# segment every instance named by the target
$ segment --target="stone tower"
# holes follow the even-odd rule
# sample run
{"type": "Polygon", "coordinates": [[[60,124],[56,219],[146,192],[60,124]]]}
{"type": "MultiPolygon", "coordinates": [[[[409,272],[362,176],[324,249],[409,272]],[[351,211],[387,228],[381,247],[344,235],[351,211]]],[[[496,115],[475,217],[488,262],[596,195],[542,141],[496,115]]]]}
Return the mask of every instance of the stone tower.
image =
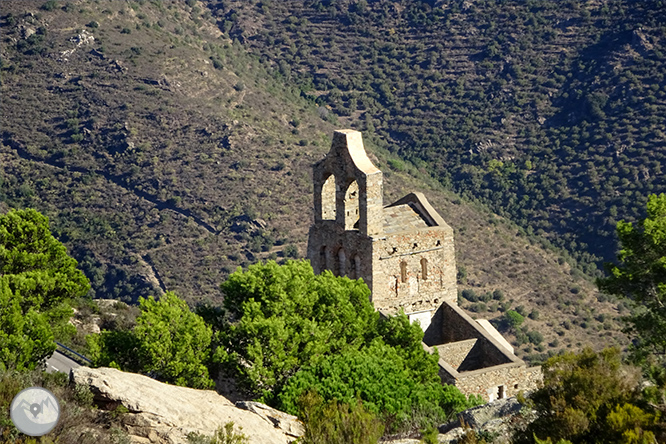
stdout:
{"type": "Polygon", "coordinates": [[[418,319],[425,330],[429,326],[435,310],[445,301],[455,303],[457,296],[453,231],[432,207],[421,193],[412,193],[385,207],[383,203],[383,174],[372,163],[365,152],[360,132],[352,130],[339,130],[334,133],[331,149],[325,158],[315,164],[313,173],[315,221],[309,232],[308,255],[316,274],[329,269],[335,274],[363,279],[372,291],[372,301],[376,309],[388,314],[396,314],[401,308],[412,319],[418,319]]]}

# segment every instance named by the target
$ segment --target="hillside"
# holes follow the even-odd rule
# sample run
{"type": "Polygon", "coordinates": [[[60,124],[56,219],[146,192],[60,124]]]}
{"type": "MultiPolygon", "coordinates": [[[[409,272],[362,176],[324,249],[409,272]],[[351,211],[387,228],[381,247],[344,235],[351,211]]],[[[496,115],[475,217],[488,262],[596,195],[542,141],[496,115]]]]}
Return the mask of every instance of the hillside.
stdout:
{"type": "Polygon", "coordinates": [[[340,121],[378,136],[380,144],[464,196],[479,199],[501,215],[567,249],[593,273],[602,260],[615,259],[614,227],[617,220],[640,217],[648,194],[666,191],[663,167],[666,155],[663,117],[666,112],[666,70],[665,39],[666,9],[661,1],[612,0],[600,2],[535,0],[531,1],[368,1],[296,0],[257,3],[232,0],[210,1],[215,15],[233,38],[298,84],[323,107],[345,117],[340,121]]]}
{"type": "MultiPolygon", "coordinates": [[[[616,318],[619,313],[614,304],[600,297],[573,260],[516,223],[445,189],[441,180],[432,180],[429,165],[414,166],[393,154],[380,125],[374,133],[359,113],[341,117],[303,91],[302,79],[234,37],[239,31],[218,15],[229,13],[203,2],[79,2],[7,1],[0,3],[1,56],[0,209],[34,207],[51,217],[53,231],[77,259],[93,286],[93,296],[134,301],[140,296],[172,289],[192,303],[202,300],[219,301],[218,286],[231,271],[261,259],[295,257],[305,253],[306,234],[312,219],[311,165],[328,151],[332,130],[344,126],[362,127],[373,162],[386,173],[386,201],[397,198],[412,190],[422,190],[455,230],[462,289],[473,289],[478,296],[501,289],[504,300],[464,303],[476,316],[499,320],[503,310],[524,306],[527,314],[537,309],[541,315],[525,321],[528,330],[543,333],[541,344],[522,344],[518,350],[520,356],[592,344],[598,347],[624,341],[616,318]]],[[[319,69],[335,71],[335,59],[319,69]]],[[[276,24],[280,7],[270,14],[276,24]]]]}

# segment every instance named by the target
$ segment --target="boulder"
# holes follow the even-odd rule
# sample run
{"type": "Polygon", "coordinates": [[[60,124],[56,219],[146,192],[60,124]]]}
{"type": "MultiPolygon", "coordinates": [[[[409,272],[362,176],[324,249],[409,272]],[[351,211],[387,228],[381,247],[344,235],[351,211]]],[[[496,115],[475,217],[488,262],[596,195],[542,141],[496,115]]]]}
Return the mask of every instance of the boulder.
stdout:
{"type": "Polygon", "coordinates": [[[234,404],[240,408],[254,413],[258,415],[268,422],[268,423],[281,430],[286,434],[295,438],[302,436],[304,433],[303,423],[294,416],[285,413],[258,402],[248,401],[239,401],[234,404]]]}
{"type": "Polygon", "coordinates": [[[511,442],[511,424],[516,415],[521,414],[521,410],[524,406],[519,403],[515,397],[511,398],[501,399],[484,405],[472,408],[458,414],[457,420],[443,425],[439,427],[440,437],[440,443],[454,443],[468,430],[473,430],[477,432],[487,432],[495,436],[494,442],[500,444],[511,442]]]}
{"type": "Polygon", "coordinates": [[[91,369],[85,366],[72,370],[70,377],[75,385],[89,387],[97,404],[102,408],[114,409],[121,405],[129,411],[123,418],[123,424],[133,443],[163,443],[168,444],[187,443],[187,435],[192,432],[210,436],[220,427],[228,422],[232,422],[238,427],[242,427],[242,433],[248,436],[250,443],[263,444],[288,444],[303,433],[296,418],[258,403],[251,408],[261,413],[239,408],[222,396],[211,390],[199,390],[171,385],[159,382],[145,376],[108,368],[91,369]]]}

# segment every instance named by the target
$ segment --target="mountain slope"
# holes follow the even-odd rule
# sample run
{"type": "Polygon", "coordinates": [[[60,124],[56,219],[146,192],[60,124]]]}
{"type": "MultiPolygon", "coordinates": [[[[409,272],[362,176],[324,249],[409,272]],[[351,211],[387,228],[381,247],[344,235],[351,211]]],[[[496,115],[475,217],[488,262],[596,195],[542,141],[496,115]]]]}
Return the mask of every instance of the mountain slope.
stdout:
{"type": "MultiPolygon", "coordinates": [[[[202,299],[219,300],[218,285],[233,268],[267,258],[293,257],[305,251],[306,234],[312,219],[311,165],[328,151],[332,131],[344,123],[356,124],[352,118],[336,123],[335,113],[304,95],[300,83],[281,67],[250,53],[220,30],[235,33],[200,2],[65,2],[0,2],[1,55],[0,210],[32,206],[50,216],[55,235],[66,244],[92,282],[96,297],[114,297],[129,301],[169,289],[194,303],[202,299]]],[[[473,204],[443,189],[423,168],[417,168],[388,152],[385,141],[368,130],[364,135],[373,162],[386,173],[386,202],[414,189],[423,191],[455,230],[462,286],[482,296],[497,289],[504,292],[504,301],[464,303],[476,315],[500,321],[503,310],[525,306],[528,313],[537,309],[542,315],[526,321],[528,331],[541,331],[544,337],[540,344],[521,344],[520,355],[591,343],[596,346],[625,341],[617,332],[616,307],[601,298],[572,261],[546,243],[479,204],[473,204]]],[[[516,334],[524,342],[525,331],[516,334]]]]}
{"type": "Polygon", "coordinates": [[[665,8],[662,1],[637,2],[621,0],[599,2],[538,0],[534,1],[343,1],[293,0],[255,4],[234,0],[210,0],[210,4],[225,29],[243,45],[293,79],[319,103],[348,118],[342,121],[378,135],[383,145],[463,195],[480,199],[498,213],[568,249],[594,273],[596,261],[613,259],[616,247],[614,222],[641,216],[648,193],[666,191],[664,171],[666,138],[662,123],[666,110],[665,8]]]}

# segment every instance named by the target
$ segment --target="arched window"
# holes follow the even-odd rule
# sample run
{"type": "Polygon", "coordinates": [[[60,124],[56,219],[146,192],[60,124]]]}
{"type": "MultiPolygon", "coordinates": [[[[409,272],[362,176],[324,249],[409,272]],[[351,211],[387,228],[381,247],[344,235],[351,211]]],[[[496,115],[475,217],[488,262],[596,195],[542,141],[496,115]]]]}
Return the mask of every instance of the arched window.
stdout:
{"type": "Polygon", "coordinates": [[[406,283],[407,281],[407,265],[405,261],[401,261],[400,264],[401,283],[406,283]]]}
{"type": "Polygon", "coordinates": [[[345,222],[345,230],[359,229],[356,225],[359,219],[359,187],[357,182],[353,180],[346,189],[344,202],[345,222]]]}
{"type": "Polygon", "coordinates": [[[320,268],[319,272],[321,272],[327,269],[327,251],[328,247],[324,246],[320,248],[319,264],[320,268]]]}
{"type": "Polygon", "coordinates": [[[322,206],[322,220],[335,220],[336,206],[336,188],[335,177],[332,175],[330,175],[323,184],[322,189],[322,194],[321,198],[322,206]]]}
{"type": "Polygon", "coordinates": [[[343,248],[339,248],[341,249],[338,252],[338,259],[339,271],[338,275],[341,276],[345,276],[347,267],[346,260],[346,254],[343,248]]]}
{"type": "Polygon", "coordinates": [[[359,256],[355,254],[354,259],[354,278],[357,279],[361,278],[361,260],[359,256]]]}
{"type": "Polygon", "coordinates": [[[420,261],[421,267],[421,273],[423,281],[428,279],[428,262],[426,258],[422,258],[420,261]]]}

